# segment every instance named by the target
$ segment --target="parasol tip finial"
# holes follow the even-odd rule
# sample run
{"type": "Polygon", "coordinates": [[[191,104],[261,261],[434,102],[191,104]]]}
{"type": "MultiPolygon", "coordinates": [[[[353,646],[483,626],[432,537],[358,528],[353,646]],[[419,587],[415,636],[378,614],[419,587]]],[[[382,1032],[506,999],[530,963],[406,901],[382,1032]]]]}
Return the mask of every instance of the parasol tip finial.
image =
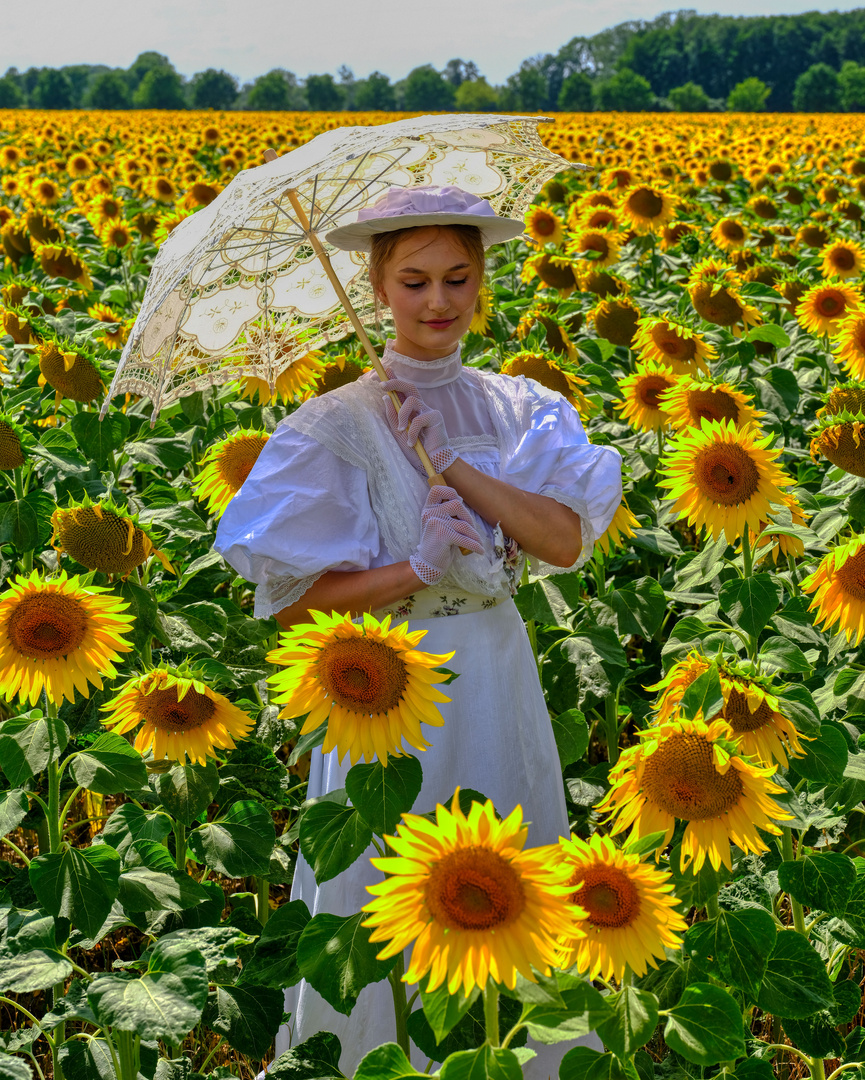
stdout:
{"type": "Polygon", "coordinates": [[[278,155],[274,147],[269,147],[264,151],[263,156],[265,163],[268,163],[277,159],[278,155]]]}

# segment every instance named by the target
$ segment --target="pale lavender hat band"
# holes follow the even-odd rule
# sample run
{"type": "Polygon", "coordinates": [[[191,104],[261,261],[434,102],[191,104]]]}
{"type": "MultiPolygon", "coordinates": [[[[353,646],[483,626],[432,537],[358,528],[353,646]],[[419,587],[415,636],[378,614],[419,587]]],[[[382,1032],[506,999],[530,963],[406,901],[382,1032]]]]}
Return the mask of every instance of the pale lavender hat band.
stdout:
{"type": "Polygon", "coordinates": [[[485,248],[523,234],[524,224],[521,220],[499,216],[488,201],[452,185],[440,187],[424,186],[407,188],[392,186],[372,204],[360,210],[356,223],[332,230],[325,235],[328,242],[341,249],[369,251],[371,236],[376,233],[394,231],[405,228],[436,224],[471,224],[479,228],[485,248]]]}

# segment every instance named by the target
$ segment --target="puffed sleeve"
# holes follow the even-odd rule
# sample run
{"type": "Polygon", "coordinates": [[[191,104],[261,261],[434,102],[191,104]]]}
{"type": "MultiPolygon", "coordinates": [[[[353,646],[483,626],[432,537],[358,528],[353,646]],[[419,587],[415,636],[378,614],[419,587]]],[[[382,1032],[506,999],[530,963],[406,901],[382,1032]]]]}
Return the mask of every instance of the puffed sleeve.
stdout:
{"type": "Polygon", "coordinates": [[[578,412],[565,398],[530,379],[525,379],[525,387],[517,403],[517,420],[522,426],[522,433],[512,454],[503,460],[501,478],[521,489],[550,497],[574,510],[581,519],[582,549],[576,562],[571,567],[557,567],[537,561],[533,567],[535,573],[557,573],[577,569],[591,556],[596,540],[606,531],[622,498],[621,455],[614,447],[590,444],[578,412]]]}
{"type": "Polygon", "coordinates": [[[351,571],[369,569],[381,548],[378,525],[371,508],[365,470],[346,462],[312,438],[282,424],[269,439],[243,485],[228,506],[219,523],[214,547],[240,575],[257,584],[254,615],[265,619],[298,600],[317,579],[328,570],[351,571]]]}

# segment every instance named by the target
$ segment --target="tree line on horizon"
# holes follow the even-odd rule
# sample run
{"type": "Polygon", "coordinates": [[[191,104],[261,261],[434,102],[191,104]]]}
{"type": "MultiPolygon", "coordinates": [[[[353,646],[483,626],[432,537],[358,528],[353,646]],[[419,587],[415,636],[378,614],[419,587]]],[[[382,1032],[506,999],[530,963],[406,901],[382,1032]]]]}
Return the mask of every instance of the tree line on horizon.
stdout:
{"type": "Polygon", "coordinates": [[[664,14],[651,21],[630,20],[590,37],[574,37],[557,52],[530,57],[500,86],[491,86],[473,62],[454,58],[440,71],[430,64],[418,66],[396,83],[379,70],[359,79],[344,65],[336,73],[312,74],[302,80],[286,69],[274,69],[243,85],[230,73],[210,68],[185,79],[166,56],[154,51],[141,53],[128,69],[86,64],[8,70],[0,80],[0,108],[193,109],[277,111],[291,110],[338,111],[342,110],[507,112],[512,111],[756,111],[865,112],[865,24],[865,11],[746,17],[700,15],[689,9],[664,14]]]}

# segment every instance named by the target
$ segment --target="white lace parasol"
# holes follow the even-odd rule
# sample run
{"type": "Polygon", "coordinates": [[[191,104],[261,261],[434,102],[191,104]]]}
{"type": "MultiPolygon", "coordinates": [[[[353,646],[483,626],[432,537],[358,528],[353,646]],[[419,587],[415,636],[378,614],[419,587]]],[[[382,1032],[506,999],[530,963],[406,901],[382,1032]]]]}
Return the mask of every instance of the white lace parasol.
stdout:
{"type": "Polygon", "coordinates": [[[374,309],[363,253],[340,251],[316,235],[356,220],[358,211],[391,186],[454,185],[487,199],[502,216],[522,216],[540,186],[559,171],[576,166],[543,147],[536,127],[547,118],[485,114],[421,116],[378,126],[348,127],[327,131],[282,157],[239,173],[212,203],[180,223],[161,246],[153,266],[143,302],[101,412],[116,394],[133,393],[153,399],[153,414],[185,394],[245,376],[257,376],[273,387],[279,374],[302,355],[357,328],[315,250],[322,247],[360,323],[371,323],[374,309]]]}

